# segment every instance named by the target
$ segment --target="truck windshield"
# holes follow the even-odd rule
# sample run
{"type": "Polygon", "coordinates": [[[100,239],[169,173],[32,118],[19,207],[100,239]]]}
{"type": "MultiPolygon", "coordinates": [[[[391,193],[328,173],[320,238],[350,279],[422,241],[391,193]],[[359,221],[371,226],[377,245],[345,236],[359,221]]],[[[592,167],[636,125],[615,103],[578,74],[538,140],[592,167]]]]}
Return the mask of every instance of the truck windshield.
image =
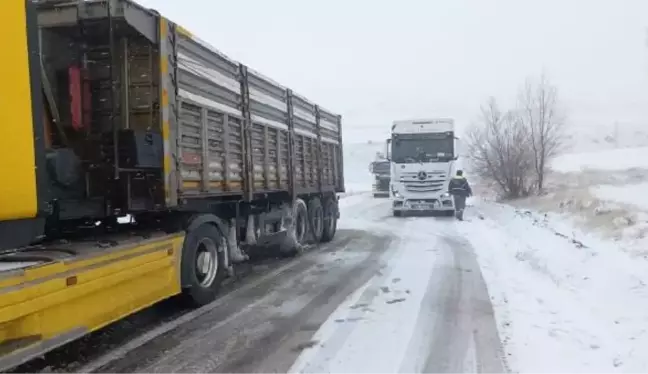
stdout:
{"type": "Polygon", "coordinates": [[[405,138],[395,138],[392,142],[392,158],[393,162],[400,163],[433,162],[445,162],[451,160],[454,156],[454,138],[452,136],[444,138],[405,138]]]}
{"type": "Polygon", "coordinates": [[[372,172],[375,174],[385,174],[389,175],[390,173],[390,163],[387,161],[376,161],[372,163],[372,172]]]}

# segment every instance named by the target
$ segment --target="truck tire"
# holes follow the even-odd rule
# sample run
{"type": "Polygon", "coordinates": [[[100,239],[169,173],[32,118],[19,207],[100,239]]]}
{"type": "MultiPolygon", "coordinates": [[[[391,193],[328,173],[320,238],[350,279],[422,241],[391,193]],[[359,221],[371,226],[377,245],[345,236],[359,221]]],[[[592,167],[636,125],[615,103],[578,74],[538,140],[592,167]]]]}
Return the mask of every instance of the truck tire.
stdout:
{"type": "Polygon", "coordinates": [[[323,212],[324,214],[323,229],[323,233],[321,238],[321,242],[329,242],[333,239],[337,231],[338,209],[337,201],[334,197],[325,199],[323,212]]]}
{"type": "Polygon", "coordinates": [[[182,250],[181,269],[182,295],[185,302],[194,307],[199,307],[209,303],[216,299],[221,284],[226,275],[225,260],[225,250],[221,248],[222,236],[219,230],[212,224],[206,223],[188,232],[185,238],[182,250]]]}
{"type": "Polygon", "coordinates": [[[400,211],[394,210],[393,212],[393,216],[396,217],[401,217],[402,215],[402,211],[400,211]]]}
{"type": "Polygon", "coordinates": [[[309,224],[309,218],[307,206],[303,199],[296,199],[295,202],[293,214],[294,214],[295,234],[297,243],[300,245],[306,244],[308,230],[309,224]]]}
{"type": "Polygon", "coordinates": [[[317,197],[313,197],[313,198],[309,200],[308,207],[308,212],[310,232],[315,243],[319,243],[322,239],[324,228],[324,217],[325,219],[324,211],[321,200],[317,197]]]}

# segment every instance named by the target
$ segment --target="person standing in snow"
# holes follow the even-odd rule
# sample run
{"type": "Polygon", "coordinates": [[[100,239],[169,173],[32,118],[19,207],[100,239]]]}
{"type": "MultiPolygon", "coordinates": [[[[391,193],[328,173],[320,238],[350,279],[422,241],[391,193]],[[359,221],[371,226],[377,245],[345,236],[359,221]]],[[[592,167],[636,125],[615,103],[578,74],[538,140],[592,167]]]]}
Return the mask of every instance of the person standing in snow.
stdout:
{"type": "Polygon", "coordinates": [[[448,193],[452,195],[453,197],[455,212],[455,217],[459,220],[463,220],[463,213],[466,205],[466,201],[467,197],[472,196],[472,191],[470,186],[467,180],[463,175],[463,171],[459,169],[456,173],[456,176],[451,179],[448,186],[448,193]]]}

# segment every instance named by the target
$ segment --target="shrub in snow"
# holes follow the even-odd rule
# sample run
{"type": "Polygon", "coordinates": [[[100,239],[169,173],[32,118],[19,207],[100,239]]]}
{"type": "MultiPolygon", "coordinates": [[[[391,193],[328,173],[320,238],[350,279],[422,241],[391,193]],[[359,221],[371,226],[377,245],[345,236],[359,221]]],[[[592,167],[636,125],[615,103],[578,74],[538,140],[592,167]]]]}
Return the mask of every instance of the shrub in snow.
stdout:
{"type": "Polygon", "coordinates": [[[521,125],[518,117],[511,112],[504,113],[500,111],[495,100],[491,98],[487,105],[482,107],[481,123],[472,127],[467,136],[467,156],[471,164],[471,169],[481,178],[495,185],[504,198],[516,198],[529,195],[532,188],[533,165],[532,154],[528,145],[529,139],[528,131],[521,125]]]}
{"type": "Polygon", "coordinates": [[[467,157],[471,164],[471,168],[481,177],[495,183],[504,198],[517,198],[527,196],[534,191],[542,193],[549,164],[565,147],[566,141],[562,116],[557,96],[557,89],[542,75],[538,84],[532,84],[529,80],[520,92],[517,109],[501,112],[493,97],[482,108],[481,120],[470,129],[467,138],[467,157]]]}

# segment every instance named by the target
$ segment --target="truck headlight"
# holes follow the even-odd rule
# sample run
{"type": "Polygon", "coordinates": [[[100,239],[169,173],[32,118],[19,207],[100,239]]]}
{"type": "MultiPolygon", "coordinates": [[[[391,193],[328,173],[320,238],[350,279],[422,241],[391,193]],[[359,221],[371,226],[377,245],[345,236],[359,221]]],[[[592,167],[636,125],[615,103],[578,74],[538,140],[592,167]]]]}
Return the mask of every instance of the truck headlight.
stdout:
{"type": "Polygon", "coordinates": [[[392,193],[395,198],[403,198],[403,196],[397,191],[393,189],[392,188],[392,193]]]}
{"type": "Polygon", "coordinates": [[[448,193],[443,193],[442,195],[441,193],[441,198],[450,198],[450,194],[448,193]]]}

